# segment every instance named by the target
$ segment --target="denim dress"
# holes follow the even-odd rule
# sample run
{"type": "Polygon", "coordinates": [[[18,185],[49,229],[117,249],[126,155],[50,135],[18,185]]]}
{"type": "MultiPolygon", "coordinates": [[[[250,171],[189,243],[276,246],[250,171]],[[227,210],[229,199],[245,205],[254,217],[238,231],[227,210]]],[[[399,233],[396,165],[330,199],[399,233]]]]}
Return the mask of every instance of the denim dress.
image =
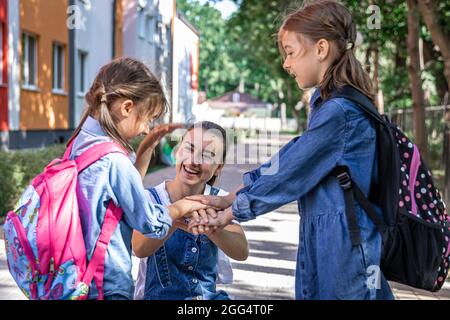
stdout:
{"type": "MultiPolygon", "coordinates": [[[[181,229],[177,229],[164,244],[162,247],[146,260],[144,300],[228,300],[229,296],[222,290],[216,291],[216,286],[218,275],[218,260],[219,248],[205,235],[196,236],[181,229]]],[[[165,182],[155,188],[149,189],[156,203],[167,205],[163,199],[169,199],[167,195],[163,196],[166,191],[165,182]]],[[[218,194],[219,190],[208,185],[205,194],[218,194]]],[[[143,280],[138,278],[138,282],[143,280]]],[[[141,286],[137,283],[136,287],[141,286]]]]}
{"type": "Polygon", "coordinates": [[[330,175],[331,171],[339,165],[348,167],[352,178],[359,186],[364,194],[368,195],[372,181],[376,181],[377,171],[376,146],[376,134],[373,124],[353,102],[344,98],[333,98],[322,102],[318,88],[311,98],[311,109],[307,129],[302,136],[296,137],[286,145],[269,161],[257,169],[244,174],[244,188],[239,191],[232,207],[234,216],[240,221],[246,221],[276,209],[283,205],[297,200],[300,215],[299,242],[296,267],[295,290],[296,299],[394,299],[391,290],[379,267],[381,252],[381,237],[375,226],[358,204],[354,204],[361,233],[362,243],[358,246],[352,246],[348,229],[343,192],[336,178],[330,175]]]}

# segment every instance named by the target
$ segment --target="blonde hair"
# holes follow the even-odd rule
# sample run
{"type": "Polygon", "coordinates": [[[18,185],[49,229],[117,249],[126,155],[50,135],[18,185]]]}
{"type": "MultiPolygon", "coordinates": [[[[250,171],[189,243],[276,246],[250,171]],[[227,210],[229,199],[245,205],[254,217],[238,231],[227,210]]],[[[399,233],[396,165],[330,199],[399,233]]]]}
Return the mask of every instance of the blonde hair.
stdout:
{"type": "Polygon", "coordinates": [[[375,97],[372,82],[369,75],[355,56],[356,27],[351,14],[346,7],[334,1],[316,1],[307,4],[303,7],[287,15],[278,33],[278,43],[280,51],[285,58],[286,54],[281,43],[282,36],[285,31],[296,32],[299,36],[299,42],[303,36],[309,40],[316,42],[321,39],[325,39],[333,43],[337,51],[337,56],[326,72],[319,86],[322,99],[327,99],[334,89],[340,89],[346,85],[352,86],[360,91],[373,101],[375,97]]]}
{"type": "Polygon", "coordinates": [[[112,105],[119,99],[123,98],[132,100],[136,107],[139,113],[139,117],[152,117],[157,118],[164,114],[168,108],[168,103],[162,87],[159,81],[143,63],[133,58],[118,58],[103,66],[100,70],[92,84],[85,98],[87,104],[79,124],[69,140],[68,145],[77,136],[88,116],[96,115],[101,126],[106,133],[114,140],[130,152],[134,150],[130,144],[121,134],[118,129],[116,124],[117,120],[112,111],[112,105]]]}

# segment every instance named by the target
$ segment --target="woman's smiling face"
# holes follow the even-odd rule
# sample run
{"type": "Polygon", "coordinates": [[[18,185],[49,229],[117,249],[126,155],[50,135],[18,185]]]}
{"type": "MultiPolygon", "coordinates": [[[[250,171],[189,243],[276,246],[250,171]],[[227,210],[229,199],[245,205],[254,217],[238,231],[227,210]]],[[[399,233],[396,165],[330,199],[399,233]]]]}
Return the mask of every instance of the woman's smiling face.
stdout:
{"type": "Polygon", "coordinates": [[[200,127],[189,130],[184,137],[176,154],[176,178],[184,184],[191,185],[206,184],[214,175],[218,176],[223,166],[224,143],[221,136],[214,130],[205,130],[200,127]]]}

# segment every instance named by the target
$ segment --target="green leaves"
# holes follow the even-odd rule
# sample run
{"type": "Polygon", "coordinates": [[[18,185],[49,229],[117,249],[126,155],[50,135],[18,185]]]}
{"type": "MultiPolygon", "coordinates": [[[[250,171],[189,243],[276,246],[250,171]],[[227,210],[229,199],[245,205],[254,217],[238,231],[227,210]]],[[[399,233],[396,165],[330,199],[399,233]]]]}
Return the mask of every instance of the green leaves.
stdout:
{"type": "MultiPolygon", "coordinates": [[[[177,0],[178,9],[184,12],[190,21],[197,27],[201,34],[200,65],[200,90],[206,90],[208,98],[213,98],[238,87],[241,78],[245,79],[245,90],[263,100],[277,104],[286,103],[289,109],[293,108],[302,95],[295,82],[282,68],[282,60],[276,41],[276,34],[285,14],[300,7],[303,1],[295,0],[234,0],[240,7],[227,21],[222,19],[219,11],[213,7],[213,3],[221,0],[210,1],[203,5],[197,0],[177,0]]],[[[402,0],[348,0],[343,2],[351,11],[359,31],[363,37],[363,42],[356,52],[360,61],[369,63],[373,73],[373,58],[367,59],[366,54],[375,48],[379,49],[379,84],[383,91],[386,111],[392,108],[410,107],[411,103],[407,64],[406,39],[407,35],[406,2],[402,0]],[[372,4],[378,5],[381,15],[380,29],[374,29],[367,23],[371,13],[368,7],[372,4]]],[[[433,48],[426,63],[423,77],[429,86],[436,86],[437,89],[430,90],[432,102],[440,102],[445,91],[445,79],[443,75],[443,63],[439,53],[433,48]]],[[[446,23],[450,14],[450,1],[439,1],[439,19],[442,27],[450,34],[450,24],[446,23]]],[[[427,28],[421,28],[421,37],[430,44],[431,39],[427,28]]]]}
{"type": "Polygon", "coordinates": [[[7,152],[0,152],[0,177],[2,177],[2,183],[0,183],[0,217],[4,216],[8,211],[14,209],[15,204],[26,187],[36,175],[43,171],[46,165],[52,160],[56,158],[61,157],[65,149],[65,145],[56,145],[44,149],[34,150],[13,151],[7,152]]]}

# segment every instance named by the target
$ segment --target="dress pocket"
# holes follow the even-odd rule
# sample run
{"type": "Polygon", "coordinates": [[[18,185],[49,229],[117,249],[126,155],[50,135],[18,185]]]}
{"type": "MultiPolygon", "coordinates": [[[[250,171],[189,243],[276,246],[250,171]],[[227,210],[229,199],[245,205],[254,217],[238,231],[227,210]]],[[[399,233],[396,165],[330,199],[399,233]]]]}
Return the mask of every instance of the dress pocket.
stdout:
{"type": "Polygon", "coordinates": [[[154,255],[154,256],[158,278],[162,287],[165,288],[171,285],[170,273],[169,270],[168,261],[165,249],[165,245],[164,245],[159,249],[158,249],[154,255]]]}

